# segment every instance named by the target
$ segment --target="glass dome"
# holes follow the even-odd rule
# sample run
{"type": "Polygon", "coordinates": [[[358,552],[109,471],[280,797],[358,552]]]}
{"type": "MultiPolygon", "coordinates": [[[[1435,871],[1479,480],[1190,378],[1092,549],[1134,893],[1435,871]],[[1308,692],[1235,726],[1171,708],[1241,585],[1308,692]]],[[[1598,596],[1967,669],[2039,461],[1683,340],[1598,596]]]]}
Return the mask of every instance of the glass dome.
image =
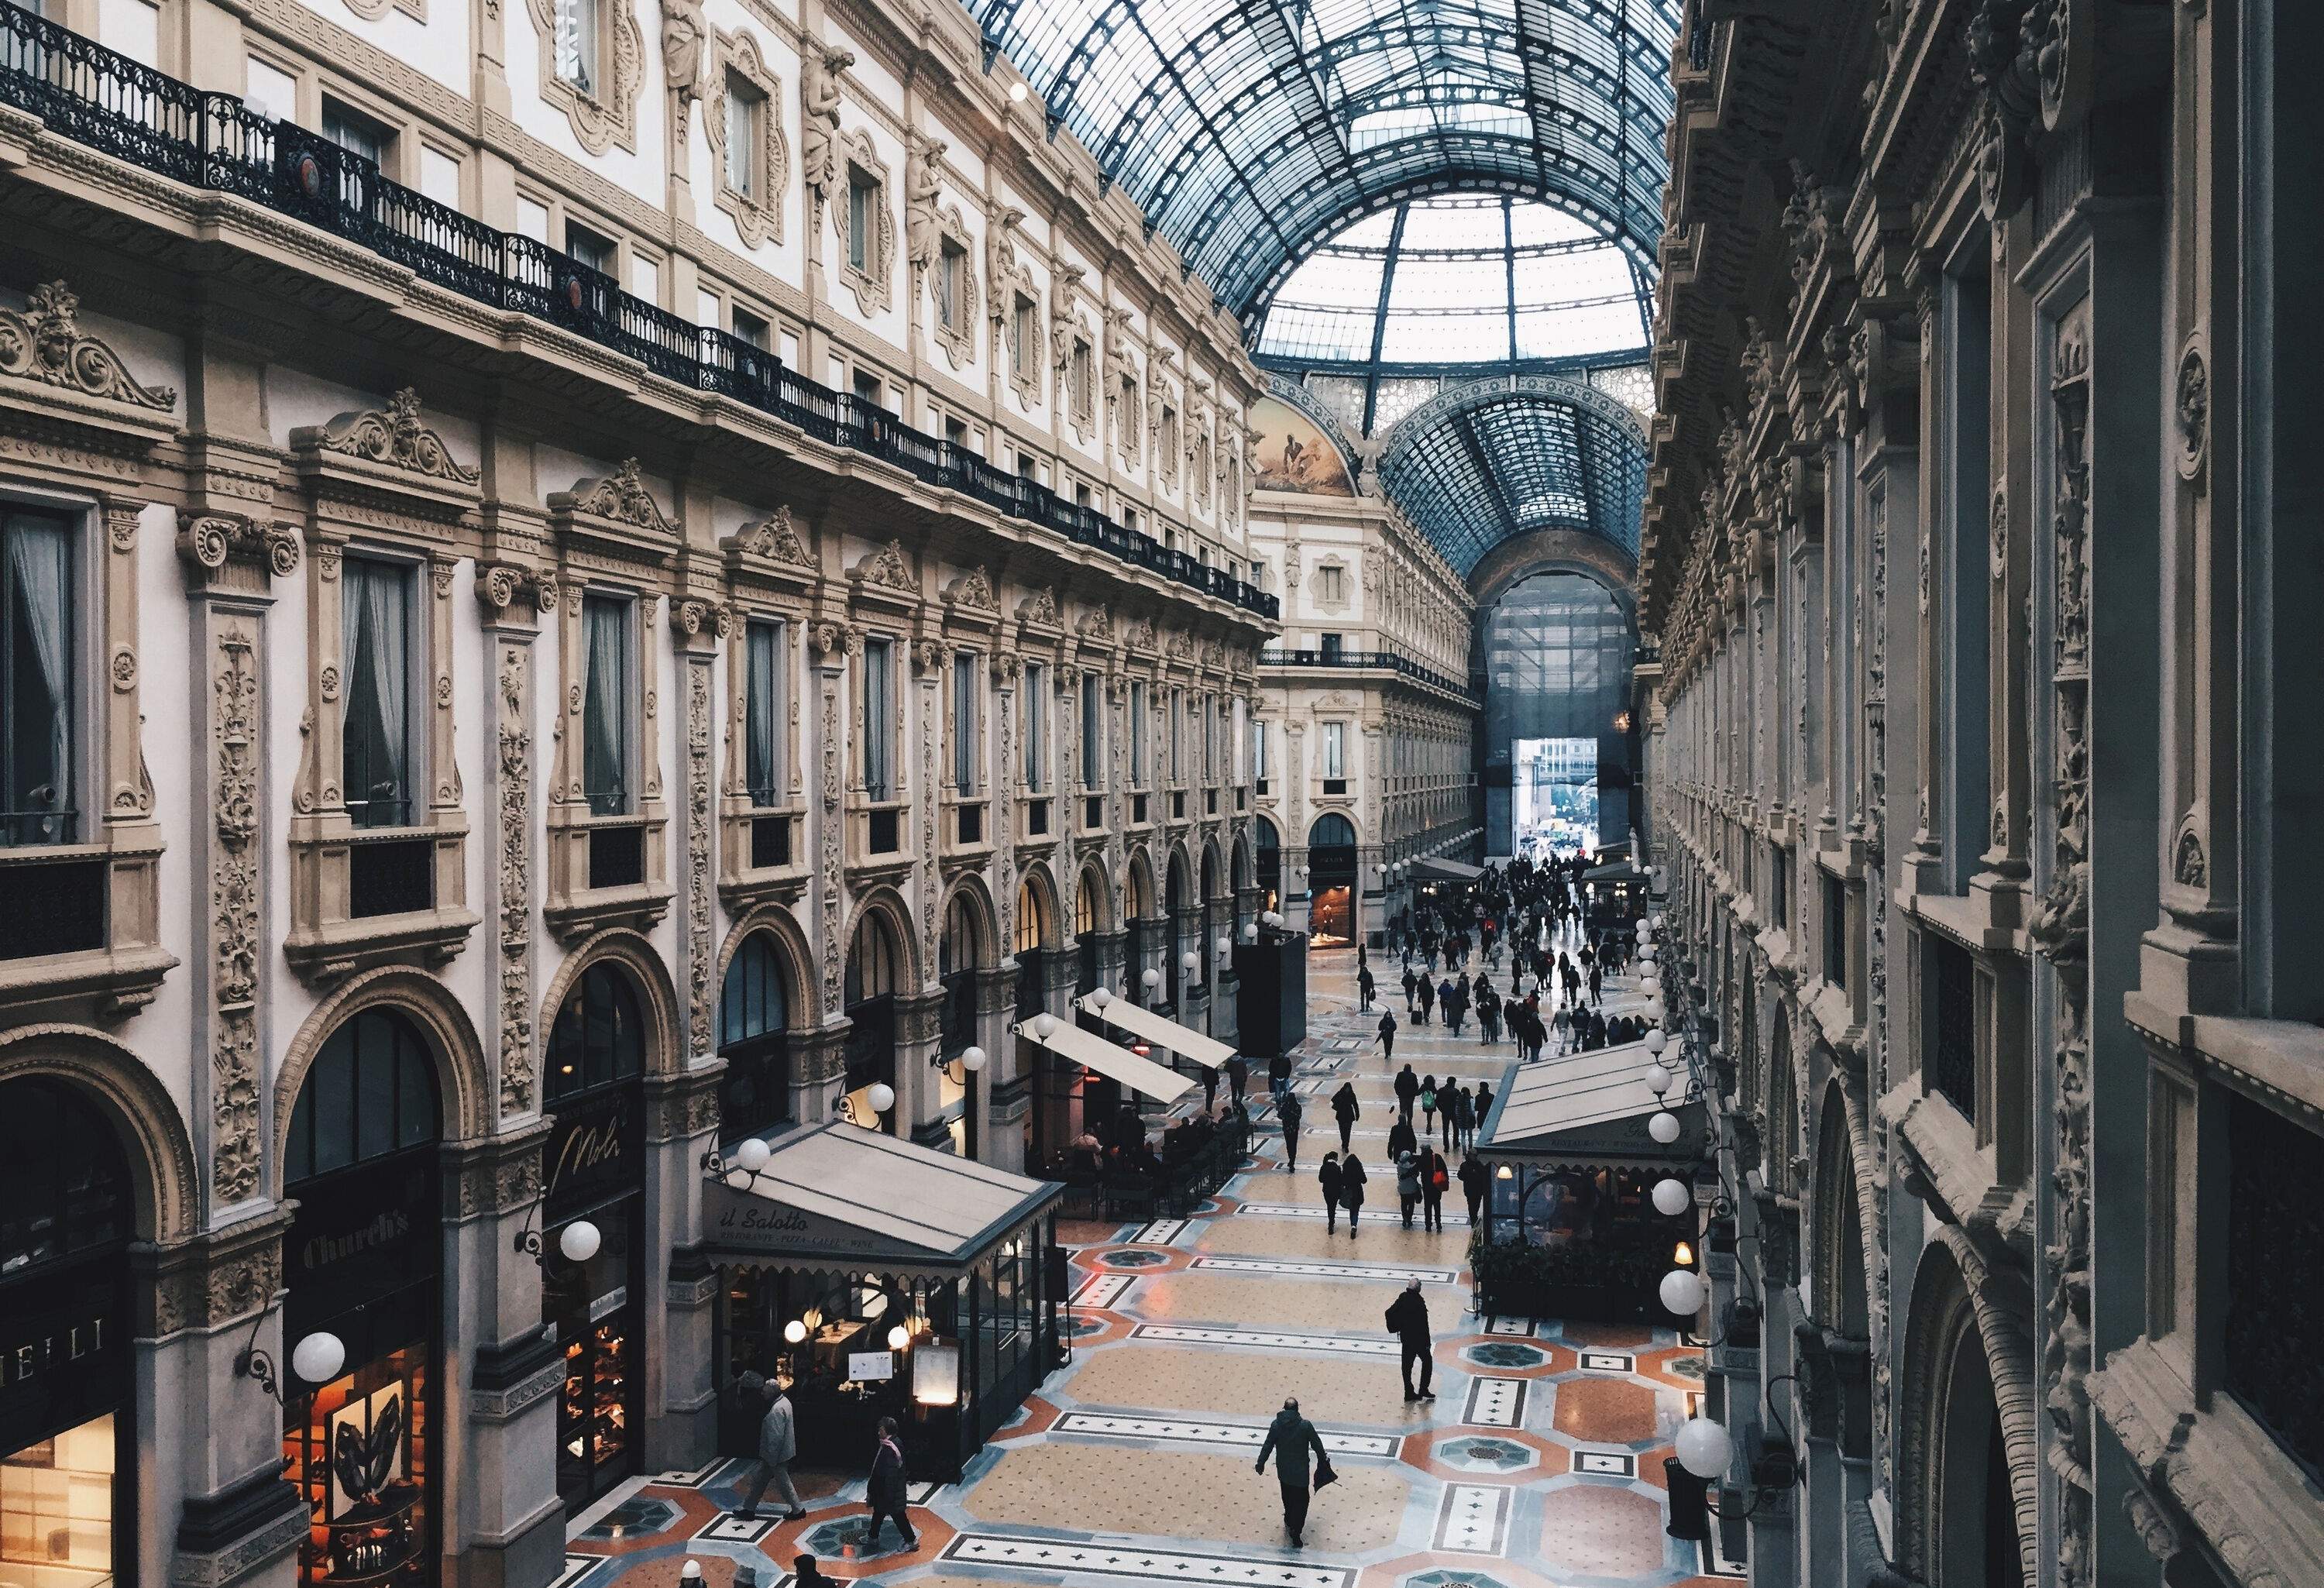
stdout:
{"type": "Polygon", "coordinates": [[[1456,195],[1408,199],[1346,226],[1303,260],[1274,296],[1260,333],[1257,352],[1309,368],[1382,365],[1408,370],[1469,365],[1508,365],[1582,358],[1597,361],[1639,354],[1650,344],[1650,282],[1627,249],[1582,219],[1547,203],[1503,195],[1456,195]]]}

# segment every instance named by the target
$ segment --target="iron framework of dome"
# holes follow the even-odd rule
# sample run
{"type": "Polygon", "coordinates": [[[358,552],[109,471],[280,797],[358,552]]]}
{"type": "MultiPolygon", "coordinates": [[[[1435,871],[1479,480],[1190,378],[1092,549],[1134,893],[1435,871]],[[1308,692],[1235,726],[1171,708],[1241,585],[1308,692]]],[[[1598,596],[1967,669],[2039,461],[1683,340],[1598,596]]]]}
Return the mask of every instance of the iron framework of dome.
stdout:
{"type": "Polygon", "coordinates": [[[1647,457],[1643,435],[1632,415],[1616,400],[1582,383],[1554,377],[1523,376],[1462,385],[1413,411],[1388,434],[1379,466],[1380,485],[1464,578],[1501,542],[1536,531],[1569,530],[1596,534],[1636,559],[1647,457]]]}
{"type": "Polygon", "coordinates": [[[1007,53],[1047,103],[1053,124],[1068,126],[1230,309],[1252,327],[1295,267],[1345,224],[1428,193],[1488,190],[1545,199],[1584,220],[1646,267],[1658,247],[1666,168],[1663,131],[1672,110],[1669,63],[1679,0],[968,0],[990,43],[1007,53]]]}

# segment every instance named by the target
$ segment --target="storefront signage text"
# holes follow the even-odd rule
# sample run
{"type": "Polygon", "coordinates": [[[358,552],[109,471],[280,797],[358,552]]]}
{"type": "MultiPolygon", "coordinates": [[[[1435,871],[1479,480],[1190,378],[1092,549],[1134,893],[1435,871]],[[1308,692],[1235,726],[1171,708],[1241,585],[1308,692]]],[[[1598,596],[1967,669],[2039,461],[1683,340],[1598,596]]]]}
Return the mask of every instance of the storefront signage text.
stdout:
{"type": "Polygon", "coordinates": [[[392,1246],[411,1233],[412,1223],[409,1213],[398,1208],[379,1213],[367,1223],[343,1233],[312,1235],[302,1243],[300,1259],[309,1270],[317,1269],[364,1252],[378,1251],[392,1246]]]}
{"type": "Polygon", "coordinates": [[[33,1338],[7,1340],[0,1348],[0,1388],[19,1386],[104,1353],[108,1319],[101,1314],[70,1321],[52,1321],[33,1338]]]}
{"type": "Polygon", "coordinates": [[[548,1148],[545,1163],[544,1195],[554,1200],[611,1183],[623,1176],[634,1142],[626,1107],[618,1100],[607,1109],[565,1122],[548,1148]]]}

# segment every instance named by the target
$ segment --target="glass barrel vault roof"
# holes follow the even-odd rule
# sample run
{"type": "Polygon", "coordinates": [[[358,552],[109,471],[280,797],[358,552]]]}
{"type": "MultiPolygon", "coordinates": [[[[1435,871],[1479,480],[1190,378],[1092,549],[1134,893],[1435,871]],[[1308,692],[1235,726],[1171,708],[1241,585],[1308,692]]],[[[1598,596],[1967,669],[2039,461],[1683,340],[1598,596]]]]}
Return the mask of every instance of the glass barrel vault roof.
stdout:
{"type": "MultiPolygon", "coordinates": [[[[1650,266],[1660,235],[1664,126],[1672,110],[1669,62],[1680,0],[967,0],[988,40],[1005,51],[1050,106],[1231,310],[1253,321],[1296,266],[1345,223],[1431,192],[1490,190],[1547,199],[1583,220],[1636,263],[1650,266]]],[[[1547,320],[1520,336],[1554,334],[1547,320]]],[[[1477,208],[1478,225],[1501,217],[1477,208]]]]}

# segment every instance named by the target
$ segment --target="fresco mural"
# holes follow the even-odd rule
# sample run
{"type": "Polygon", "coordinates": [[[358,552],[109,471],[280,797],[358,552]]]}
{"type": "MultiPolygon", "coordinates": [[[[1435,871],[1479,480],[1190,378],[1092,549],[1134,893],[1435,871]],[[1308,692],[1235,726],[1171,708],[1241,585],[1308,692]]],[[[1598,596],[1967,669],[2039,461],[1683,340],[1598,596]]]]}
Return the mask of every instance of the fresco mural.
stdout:
{"type": "Polygon", "coordinates": [[[1274,398],[1261,398],[1250,409],[1250,425],[1256,439],[1256,490],[1351,497],[1356,494],[1340,451],[1309,418],[1274,398]]]}

